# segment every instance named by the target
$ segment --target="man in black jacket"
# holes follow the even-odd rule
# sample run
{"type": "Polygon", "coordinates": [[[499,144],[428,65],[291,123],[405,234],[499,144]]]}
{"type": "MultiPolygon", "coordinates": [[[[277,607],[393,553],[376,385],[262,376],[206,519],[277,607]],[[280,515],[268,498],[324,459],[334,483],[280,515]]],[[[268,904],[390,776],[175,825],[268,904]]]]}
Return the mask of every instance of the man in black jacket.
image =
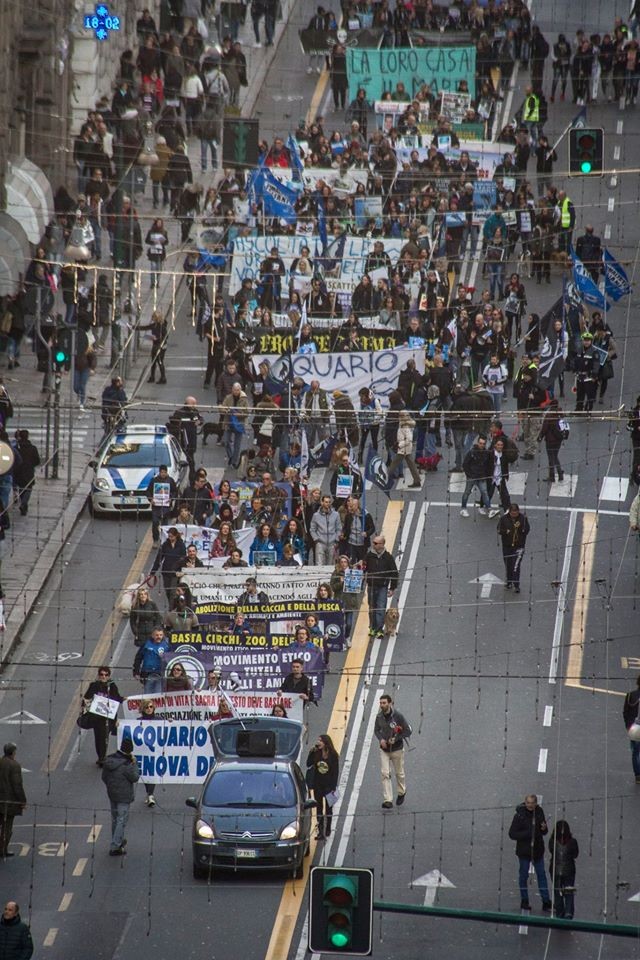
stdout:
{"type": "Polygon", "coordinates": [[[160,535],[159,531],[160,525],[166,524],[176,513],[176,502],[178,494],[177,483],[169,476],[167,464],[159,465],[158,473],[151,480],[146,491],[146,495],[151,505],[153,546],[160,546],[160,535]]]}
{"type": "Polygon", "coordinates": [[[389,551],[385,550],[385,537],[379,534],[372,538],[371,549],[366,553],[365,562],[369,612],[369,636],[382,636],[387,605],[387,598],[392,596],[398,585],[398,570],[395,560],[389,551]]]}
{"type": "Polygon", "coordinates": [[[301,699],[306,703],[314,703],[315,699],[312,679],[304,673],[304,662],[300,659],[294,659],[291,663],[291,671],[285,678],[280,688],[280,692],[289,692],[299,694],[301,699]]]}
{"type": "Polygon", "coordinates": [[[112,835],[109,856],[121,856],[126,853],[126,841],[124,836],[129,814],[129,808],[134,798],[134,785],[139,779],[140,774],[136,760],[133,754],[133,743],[130,739],[124,738],[121,743],[119,750],[106,758],[103,767],[102,779],[106,787],[111,807],[112,823],[112,835]]]}
{"type": "Polygon", "coordinates": [[[531,862],[535,869],[543,910],[548,911],[552,907],[544,865],[544,836],[549,833],[543,809],[538,805],[536,794],[526,795],[524,802],[517,807],[509,832],[509,838],[516,841],[516,855],[519,861],[519,884],[521,899],[521,909],[530,909],[527,883],[531,862]]]}
{"type": "Polygon", "coordinates": [[[15,432],[16,441],[15,448],[19,454],[14,465],[12,476],[14,488],[20,499],[20,512],[23,516],[27,515],[29,502],[35,481],[35,471],[41,462],[39,453],[36,447],[29,439],[29,430],[22,429],[15,432]]]}
{"type": "Polygon", "coordinates": [[[585,234],[577,239],[576,246],[576,255],[582,262],[596,284],[597,284],[602,268],[602,250],[600,237],[595,235],[593,226],[589,224],[585,228],[585,234]]]}
{"type": "MultiPolygon", "coordinates": [[[[627,693],[624,700],[623,709],[623,719],[627,730],[640,719],[640,674],[636,682],[636,689],[627,693]]],[[[632,765],[636,783],[640,783],[640,740],[629,739],[632,755],[632,765]]]]}
{"type": "Polygon", "coordinates": [[[32,957],[34,948],[29,926],[20,919],[18,902],[8,901],[5,906],[0,921],[0,956],[5,960],[28,960],[32,957]]]}
{"type": "Polygon", "coordinates": [[[197,400],[192,396],[187,396],[183,406],[179,408],[172,414],[168,423],[169,432],[177,439],[186,455],[189,465],[189,482],[193,482],[195,474],[195,455],[197,448],[197,437],[198,429],[202,427],[204,421],[197,407],[197,400]]]}
{"type": "Polygon", "coordinates": [[[392,807],[392,796],[391,769],[393,768],[396,777],[397,789],[396,805],[400,806],[404,803],[406,792],[406,782],[404,766],[404,740],[411,735],[411,727],[401,713],[394,708],[393,701],[389,693],[384,693],[379,699],[380,710],[376,717],[374,731],[380,747],[381,772],[383,792],[383,798],[382,809],[388,809],[392,807]]]}
{"type": "Polygon", "coordinates": [[[520,593],[520,585],[521,565],[527,537],[530,531],[529,521],[525,514],[520,512],[518,504],[512,503],[509,508],[508,512],[501,517],[498,524],[498,532],[502,541],[502,547],[506,576],[506,589],[514,588],[515,593],[520,593]]]}
{"type": "Polygon", "coordinates": [[[469,496],[475,485],[478,489],[483,505],[477,511],[483,515],[489,515],[490,519],[499,512],[491,508],[490,499],[488,493],[488,482],[492,475],[493,469],[493,459],[491,454],[487,449],[487,437],[480,433],[475,444],[466,455],[463,462],[463,468],[466,478],[466,485],[463,494],[460,515],[466,518],[470,517],[467,506],[469,496]]]}

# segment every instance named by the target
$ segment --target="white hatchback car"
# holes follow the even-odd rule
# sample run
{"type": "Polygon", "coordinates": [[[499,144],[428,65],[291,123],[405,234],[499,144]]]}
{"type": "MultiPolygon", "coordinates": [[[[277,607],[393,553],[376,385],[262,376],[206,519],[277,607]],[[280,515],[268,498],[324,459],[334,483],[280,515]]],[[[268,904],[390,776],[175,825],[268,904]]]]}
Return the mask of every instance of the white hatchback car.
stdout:
{"type": "Polygon", "coordinates": [[[131,424],[110,435],[100,448],[93,463],[94,471],[89,499],[90,512],[94,515],[102,513],[145,513],[150,511],[150,504],[146,494],[148,485],[162,463],[167,465],[169,474],[180,488],[187,474],[188,466],[186,456],[178,443],[164,426],[131,424]]]}

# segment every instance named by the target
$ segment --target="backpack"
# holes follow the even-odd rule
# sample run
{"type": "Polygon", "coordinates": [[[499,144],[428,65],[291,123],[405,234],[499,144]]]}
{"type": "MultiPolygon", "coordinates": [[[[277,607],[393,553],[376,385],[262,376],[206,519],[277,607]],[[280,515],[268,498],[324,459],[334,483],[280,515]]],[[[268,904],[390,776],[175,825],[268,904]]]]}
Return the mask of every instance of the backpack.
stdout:
{"type": "Polygon", "coordinates": [[[245,431],[244,425],[239,418],[235,413],[231,413],[229,420],[229,428],[232,433],[237,434],[243,435],[245,431]]]}

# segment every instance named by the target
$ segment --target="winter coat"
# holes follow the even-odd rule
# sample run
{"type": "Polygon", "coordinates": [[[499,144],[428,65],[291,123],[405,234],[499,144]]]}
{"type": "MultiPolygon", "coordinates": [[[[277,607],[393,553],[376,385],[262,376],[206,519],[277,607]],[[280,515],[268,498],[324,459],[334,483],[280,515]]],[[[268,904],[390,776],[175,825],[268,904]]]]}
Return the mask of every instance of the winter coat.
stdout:
{"type": "Polygon", "coordinates": [[[398,584],[398,571],[396,563],[392,555],[386,549],[379,556],[372,547],[367,553],[365,558],[366,578],[367,584],[371,587],[375,589],[381,588],[385,585],[394,592],[398,584]]]}
{"type": "Polygon", "coordinates": [[[309,751],[306,762],[307,774],[307,782],[311,782],[311,788],[316,796],[325,796],[337,788],[339,776],[339,761],[336,753],[329,753],[326,761],[321,750],[315,747],[309,751]]]}
{"type": "Polygon", "coordinates": [[[566,879],[572,880],[575,876],[575,860],[579,854],[579,849],[578,844],[574,837],[570,837],[567,842],[563,843],[555,837],[555,830],[548,843],[549,851],[551,855],[549,867],[549,872],[554,886],[559,886],[558,881],[566,879]]]}
{"type": "Polygon", "coordinates": [[[490,451],[481,449],[475,444],[466,455],[463,461],[463,469],[468,480],[485,480],[490,478],[492,474],[493,459],[490,451]]]}
{"type": "Polygon", "coordinates": [[[38,451],[34,444],[29,440],[20,440],[16,448],[19,454],[12,472],[13,482],[16,487],[26,487],[29,485],[33,486],[35,471],[41,462],[38,451]]]}
{"type": "Polygon", "coordinates": [[[0,957],[4,960],[30,960],[33,954],[34,948],[31,933],[28,925],[21,921],[19,914],[7,920],[3,915],[0,919],[0,957]]]}
{"type": "Polygon", "coordinates": [[[163,639],[158,643],[149,638],[138,650],[134,660],[133,671],[134,675],[143,677],[153,674],[161,675],[163,672],[163,655],[171,648],[168,639],[163,639]]]}
{"type": "Polygon", "coordinates": [[[640,711],[640,689],[636,689],[626,694],[623,706],[623,717],[625,725],[628,729],[638,718],[640,711]]]}
{"type": "Polygon", "coordinates": [[[525,514],[521,513],[515,518],[511,518],[511,514],[507,513],[501,516],[497,526],[498,532],[502,539],[503,547],[509,547],[515,549],[524,548],[527,537],[530,531],[530,527],[529,522],[525,514]]]}
{"type": "Polygon", "coordinates": [[[172,546],[168,538],[161,546],[158,551],[151,572],[155,572],[160,568],[164,573],[175,572],[181,569],[186,555],[186,548],[182,539],[178,539],[172,546]]]}
{"type": "Polygon", "coordinates": [[[131,629],[135,640],[139,639],[144,640],[151,636],[154,629],[162,627],[162,617],[155,602],[149,599],[144,604],[136,602],[131,610],[129,620],[131,629]]]}
{"type": "Polygon", "coordinates": [[[115,803],[132,803],[134,798],[134,785],[138,780],[140,775],[136,759],[119,751],[106,757],[102,772],[102,779],[105,784],[110,802],[115,803]]]}
{"type": "Polygon", "coordinates": [[[536,861],[544,856],[544,845],[543,836],[549,833],[543,809],[538,805],[530,812],[523,803],[517,807],[509,832],[509,838],[516,841],[516,856],[536,861]]]}
{"type": "Polygon", "coordinates": [[[397,434],[396,449],[398,454],[404,456],[411,456],[413,448],[413,439],[415,423],[414,419],[401,419],[399,425],[397,434]]]}
{"type": "Polygon", "coordinates": [[[559,426],[560,415],[556,413],[545,415],[537,440],[544,440],[547,449],[559,450],[564,440],[563,434],[559,426]]]}
{"type": "Polygon", "coordinates": [[[309,530],[311,538],[314,543],[321,543],[324,545],[332,545],[338,542],[340,538],[342,530],[342,526],[339,514],[336,510],[330,509],[327,514],[323,509],[319,509],[312,516],[309,530]]]}
{"type": "Polygon", "coordinates": [[[410,726],[402,714],[392,707],[390,713],[386,714],[381,710],[377,713],[374,728],[374,733],[378,741],[385,740],[388,744],[390,740],[394,740],[393,744],[386,748],[386,752],[395,752],[403,748],[404,738],[410,736],[412,731],[410,726]]]}
{"type": "Polygon", "coordinates": [[[630,508],[629,521],[630,526],[640,527],[640,494],[637,494],[632,503],[630,508]]]}
{"type": "Polygon", "coordinates": [[[10,756],[3,756],[0,760],[0,811],[7,816],[18,816],[22,814],[22,808],[27,802],[23,786],[21,766],[17,760],[10,756]]]}

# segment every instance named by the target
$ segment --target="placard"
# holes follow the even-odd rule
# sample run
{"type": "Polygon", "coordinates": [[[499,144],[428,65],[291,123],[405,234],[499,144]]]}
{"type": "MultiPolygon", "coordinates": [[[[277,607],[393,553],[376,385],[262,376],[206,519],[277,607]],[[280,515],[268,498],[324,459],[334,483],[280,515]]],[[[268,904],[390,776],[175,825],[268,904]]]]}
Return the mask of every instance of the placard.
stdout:
{"type": "Polygon", "coordinates": [[[106,719],[114,719],[118,713],[119,701],[114,700],[102,695],[95,694],[88,709],[89,712],[106,719]]]}
{"type": "Polygon", "coordinates": [[[466,81],[471,94],[475,96],[476,64],[476,46],[440,46],[415,48],[386,48],[378,50],[366,50],[352,47],[347,50],[347,71],[349,79],[349,98],[354,99],[359,88],[364,88],[369,102],[381,100],[384,92],[394,90],[397,82],[402,81],[409,96],[413,98],[424,82],[428,83],[432,91],[456,91],[461,80],[466,81]]]}

